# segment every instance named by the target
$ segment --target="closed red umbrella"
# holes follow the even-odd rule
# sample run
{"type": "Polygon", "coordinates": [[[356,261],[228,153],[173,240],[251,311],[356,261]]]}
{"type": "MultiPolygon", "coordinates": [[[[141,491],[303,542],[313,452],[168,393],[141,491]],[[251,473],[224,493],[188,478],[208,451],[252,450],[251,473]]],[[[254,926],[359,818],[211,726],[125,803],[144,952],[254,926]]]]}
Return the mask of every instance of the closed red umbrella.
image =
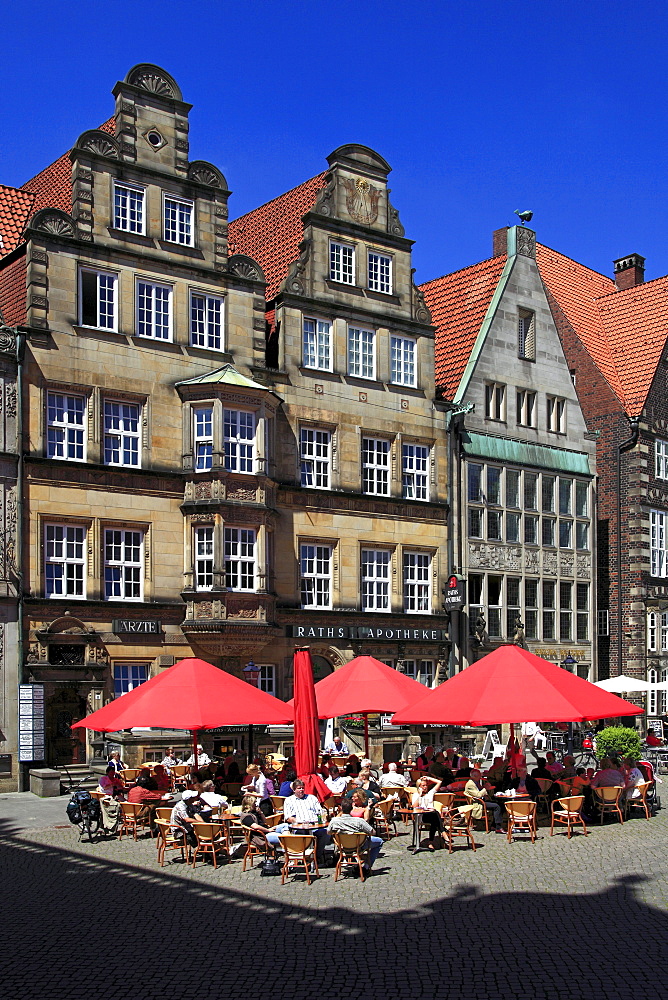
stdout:
{"type": "Polygon", "coordinates": [[[199,731],[227,725],[282,724],[292,722],[293,712],[289,705],[255,688],[231,674],[197,658],[188,658],[183,660],[81,720],[73,724],[71,728],[84,727],[99,732],[109,732],[138,727],[168,728],[190,730],[193,734],[195,760],[197,760],[197,735],[199,731]]]}
{"type": "Polygon", "coordinates": [[[311,657],[308,646],[295,649],[293,671],[294,695],[293,701],[294,709],[294,727],[295,767],[298,777],[304,781],[307,793],[316,795],[323,803],[331,794],[329,790],[316,770],[317,769],[320,739],[311,657]]]}

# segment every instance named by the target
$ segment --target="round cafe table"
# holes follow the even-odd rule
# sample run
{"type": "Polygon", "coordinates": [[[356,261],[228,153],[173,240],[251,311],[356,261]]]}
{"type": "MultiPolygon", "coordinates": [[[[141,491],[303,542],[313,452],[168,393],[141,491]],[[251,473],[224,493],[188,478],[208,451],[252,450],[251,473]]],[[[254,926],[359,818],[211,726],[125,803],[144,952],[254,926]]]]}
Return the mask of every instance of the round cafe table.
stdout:
{"type": "Polygon", "coordinates": [[[412,820],[413,830],[411,843],[408,848],[414,854],[420,852],[420,835],[422,831],[422,818],[424,814],[437,811],[433,809],[429,809],[413,808],[412,813],[412,820]]]}

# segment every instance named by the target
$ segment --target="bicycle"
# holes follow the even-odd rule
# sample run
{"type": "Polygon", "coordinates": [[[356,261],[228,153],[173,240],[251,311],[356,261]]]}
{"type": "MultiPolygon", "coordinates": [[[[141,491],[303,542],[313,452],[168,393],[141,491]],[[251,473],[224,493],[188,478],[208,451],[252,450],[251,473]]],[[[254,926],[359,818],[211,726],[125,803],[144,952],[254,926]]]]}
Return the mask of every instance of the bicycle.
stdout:
{"type": "Polygon", "coordinates": [[[94,843],[96,837],[103,829],[101,808],[98,800],[92,796],[88,790],[80,788],[81,784],[93,775],[91,774],[85,776],[74,786],[70,777],[70,787],[71,797],[66,808],[67,814],[71,823],[76,826],[79,832],[79,841],[80,843],[86,834],[90,843],[94,843]]]}
{"type": "Polygon", "coordinates": [[[575,766],[578,768],[583,767],[585,768],[592,767],[597,771],[599,767],[599,762],[593,750],[589,749],[584,749],[574,754],[575,762],[575,766]]]}

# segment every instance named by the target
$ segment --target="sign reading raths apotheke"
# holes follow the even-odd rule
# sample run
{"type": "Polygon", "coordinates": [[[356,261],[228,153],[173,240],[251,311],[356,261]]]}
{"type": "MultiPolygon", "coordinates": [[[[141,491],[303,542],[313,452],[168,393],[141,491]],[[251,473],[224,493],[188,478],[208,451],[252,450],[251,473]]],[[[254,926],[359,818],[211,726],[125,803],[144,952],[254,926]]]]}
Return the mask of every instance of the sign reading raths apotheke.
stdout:
{"type": "Polygon", "coordinates": [[[112,632],[115,634],[160,634],[161,630],[161,622],[157,620],[112,620],[112,632]]]}
{"type": "Polygon", "coordinates": [[[351,626],[337,625],[329,626],[289,625],[286,629],[286,634],[291,637],[303,639],[354,639],[372,641],[442,642],[447,640],[448,636],[447,630],[437,628],[373,626],[351,626]]]}
{"type": "Polygon", "coordinates": [[[461,607],[466,604],[466,581],[462,578],[452,573],[443,588],[443,603],[445,608],[449,609],[461,607]]]}

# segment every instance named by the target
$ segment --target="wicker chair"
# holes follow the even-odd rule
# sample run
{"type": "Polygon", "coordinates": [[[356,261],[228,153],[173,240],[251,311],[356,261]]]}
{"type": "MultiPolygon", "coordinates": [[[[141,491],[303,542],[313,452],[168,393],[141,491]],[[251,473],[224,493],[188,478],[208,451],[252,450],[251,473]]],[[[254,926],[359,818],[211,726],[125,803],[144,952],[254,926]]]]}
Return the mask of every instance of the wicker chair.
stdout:
{"type": "Polygon", "coordinates": [[[213,859],[213,866],[217,869],[217,854],[224,852],[229,858],[229,840],[225,826],[214,823],[202,823],[196,822],[191,825],[197,841],[192,858],[192,866],[195,867],[198,854],[211,854],[213,859]]]}
{"type": "Polygon", "coordinates": [[[369,849],[369,840],[366,834],[362,833],[353,834],[339,833],[334,833],[333,837],[338,853],[335,872],[334,881],[338,880],[344,865],[357,867],[362,882],[365,878],[364,865],[368,863],[369,849]]]}
{"type": "Polygon", "coordinates": [[[634,808],[638,808],[643,809],[647,820],[650,820],[650,809],[646,799],[651,786],[652,782],[643,782],[634,787],[640,792],[639,797],[634,798],[626,796],[626,807],[628,812],[634,808]]]}
{"type": "Polygon", "coordinates": [[[308,834],[278,834],[279,840],[284,852],[284,862],[281,875],[281,884],[284,884],[291,871],[302,868],[306,876],[307,883],[311,885],[311,864],[313,867],[315,876],[319,878],[319,873],[315,850],[315,836],[308,834]]]}
{"type": "Polygon", "coordinates": [[[125,833],[132,832],[134,840],[137,840],[138,831],[149,828],[149,823],[143,803],[120,802],[121,814],[121,823],[118,831],[120,841],[125,833]]]}
{"type": "Polygon", "coordinates": [[[621,824],[625,823],[620,802],[624,790],[623,786],[602,786],[593,788],[594,793],[600,810],[600,821],[602,825],[605,813],[612,813],[617,815],[621,824]]]}
{"type": "Polygon", "coordinates": [[[176,836],[175,831],[180,828],[173,826],[167,821],[159,819],[156,822],[158,830],[158,834],[156,842],[158,863],[163,867],[166,853],[170,851],[180,850],[182,861],[187,862],[190,860],[190,848],[183,831],[181,836],[176,836]]]}
{"type": "Polygon", "coordinates": [[[536,817],[537,807],[536,802],[528,800],[522,800],[516,801],[510,800],[505,803],[508,818],[507,827],[507,841],[511,843],[515,832],[528,832],[531,838],[531,842],[534,843],[537,835],[536,826],[536,817]]]}
{"type": "Polygon", "coordinates": [[[443,836],[447,841],[449,854],[451,854],[457,838],[465,838],[475,853],[476,849],[472,820],[473,805],[465,805],[441,812],[443,831],[443,836]]]}
{"type": "Polygon", "coordinates": [[[550,808],[550,798],[549,794],[554,782],[552,779],[536,778],[536,782],[542,790],[535,796],[538,810],[543,805],[546,813],[548,813],[550,808]]]}
{"type": "Polygon", "coordinates": [[[246,871],[247,864],[250,862],[250,867],[253,868],[255,857],[265,857],[273,850],[266,838],[265,834],[260,831],[254,831],[247,827],[243,827],[243,832],[246,843],[246,850],[243,858],[242,871],[246,871]],[[260,845],[253,842],[253,836],[258,837],[262,837],[264,844],[260,845]]]}
{"type": "Polygon", "coordinates": [[[551,821],[550,836],[553,836],[555,823],[567,825],[567,836],[570,840],[573,827],[581,825],[585,836],[587,836],[587,828],[581,813],[584,800],[584,795],[559,798],[553,801],[551,809],[551,821]]]}
{"type": "Polygon", "coordinates": [[[394,820],[393,813],[395,802],[393,798],[389,797],[376,803],[373,813],[373,818],[378,834],[389,839],[397,834],[396,824],[394,820]],[[390,828],[391,824],[393,828],[393,834],[390,828]]]}

